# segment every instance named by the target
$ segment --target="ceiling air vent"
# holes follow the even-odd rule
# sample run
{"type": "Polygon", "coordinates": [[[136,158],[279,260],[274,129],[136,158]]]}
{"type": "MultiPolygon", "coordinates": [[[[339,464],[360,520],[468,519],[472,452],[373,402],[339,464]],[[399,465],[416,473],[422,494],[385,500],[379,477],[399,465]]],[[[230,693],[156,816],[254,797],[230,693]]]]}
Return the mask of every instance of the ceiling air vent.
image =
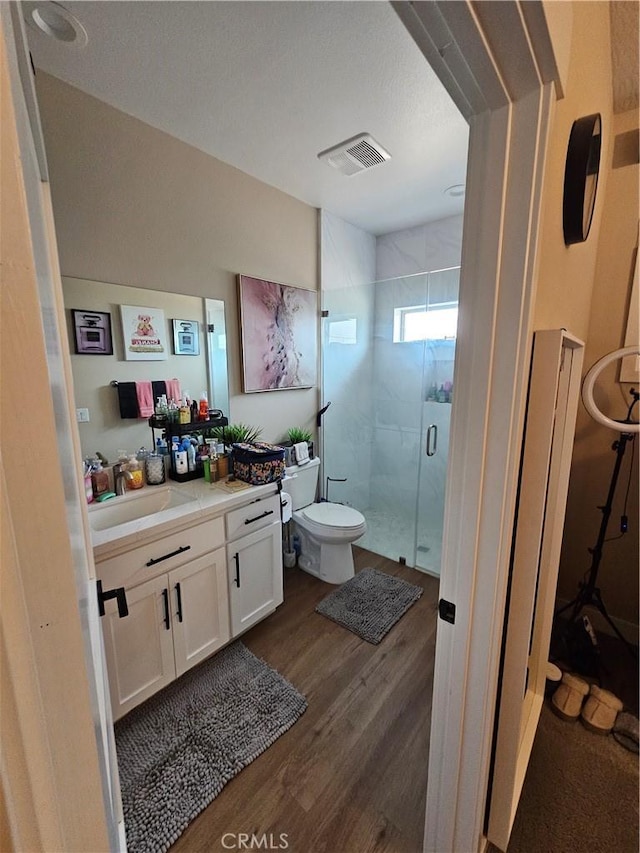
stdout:
{"type": "Polygon", "coordinates": [[[344,174],[350,176],[383,163],[392,156],[376,141],[368,134],[359,134],[359,135],[319,153],[318,158],[344,174]]]}

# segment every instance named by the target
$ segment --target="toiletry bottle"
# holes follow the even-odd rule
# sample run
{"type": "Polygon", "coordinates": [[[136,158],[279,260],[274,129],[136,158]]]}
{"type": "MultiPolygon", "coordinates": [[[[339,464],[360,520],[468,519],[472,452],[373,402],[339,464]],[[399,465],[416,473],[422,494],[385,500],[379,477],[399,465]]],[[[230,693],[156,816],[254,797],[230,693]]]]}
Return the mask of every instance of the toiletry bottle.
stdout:
{"type": "Polygon", "coordinates": [[[85,460],[84,465],[84,483],[85,495],[87,503],[92,503],[94,499],[92,477],[92,469],[89,460],[85,460]]]}
{"type": "Polygon", "coordinates": [[[182,441],[181,449],[185,452],[187,457],[187,461],[188,471],[195,471],[195,462],[196,456],[195,451],[195,447],[192,443],[189,437],[185,436],[182,441]]]}
{"type": "Polygon", "coordinates": [[[109,487],[109,478],[107,473],[103,468],[99,458],[93,461],[92,485],[93,495],[96,500],[102,495],[110,490],[109,487]]]}
{"type": "Polygon", "coordinates": [[[173,457],[174,459],[174,469],[177,474],[186,474],[188,471],[188,466],[187,455],[186,451],[179,448],[174,451],[173,457]]]}
{"type": "Polygon", "coordinates": [[[209,418],[209,407],[207,397],[205,392],[203,391],[200,397],[199,406],[199,421],[207,421],[209,418]]]}
{"type": "Polygon", "coordinates": [[[132,477],[131,479],[126,479],[126,485],[128,489],[133,490],[142,488],[144,484],[143,469],[141,464],[136,457],[135,454],[131,454],[127,463],[127,470],[131,473],[132,477]]]}
{"type": "Polygon", "coordinates": [[[179,414],[179,424],[188,424],[190,421],[190,415],[191,415],[189,406],[186,401],[182,401],[180,405],[179,414]]]}

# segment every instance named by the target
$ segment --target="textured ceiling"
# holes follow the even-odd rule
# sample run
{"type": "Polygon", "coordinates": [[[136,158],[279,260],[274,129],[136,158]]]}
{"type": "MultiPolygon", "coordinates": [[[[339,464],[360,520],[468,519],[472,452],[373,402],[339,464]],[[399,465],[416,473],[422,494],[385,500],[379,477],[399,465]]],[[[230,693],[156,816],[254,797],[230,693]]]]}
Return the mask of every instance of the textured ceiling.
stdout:
{"type": "Polygon", "coordinates": [[[462,212],[464,200],[443,195],[445,188],[465,181],[468,127],[388,2],[202,2],[63,2],[85,25],[90,41],[80,50],[29,30],[30,45],[36,66],[104,101],[312,205],[322,207],[376,235],[462,212]],[[389,163],[347,178],[316,159],[318,152],[361,132],[369,132],[393,155],[389,163]]]}
{"type": "Polygon", "coordinates": [[[633,0],[614,0],[610,5],[611,35],[611,51],[613,72],[614,112],[619,113],[637,109],[639,105],[639,4],[633,0]]]}

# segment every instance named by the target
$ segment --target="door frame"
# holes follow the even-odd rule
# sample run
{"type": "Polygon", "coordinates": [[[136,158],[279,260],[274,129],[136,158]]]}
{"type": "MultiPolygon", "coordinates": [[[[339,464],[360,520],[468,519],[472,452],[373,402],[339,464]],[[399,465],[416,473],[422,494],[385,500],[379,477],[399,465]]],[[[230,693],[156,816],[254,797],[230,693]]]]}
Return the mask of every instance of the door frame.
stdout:
{"type": "MultiPolygon", "coordinates": [[[[425,845],[426,850],[476,850],[481,845],[505,593],[531,338],[532,307],[535,294],[536,246],[547,132],[553,105],[551,73],[555,67],[540,0],[524,4],[516,0],[498,3],[438,2],[392,4],[471,125],[460,300],[460,335],[458,343],[443,556],[442,596],[457,604],[456,625],[439,622],[433,709],[425,845]]],[[[77,588],[81,611],[90,615],[84,631],[89,688],[97,703],[104,705],[104,685],[94,645],[97,617],[89,591],[92,569],[90,538],[83,518],[79,484],[71,475],[66,502],[73,516],[70,537],[81,564],[86,559],[84,585],[77,588]]],[[[58,263],[48,187],[43,179],[36,204],[29,209],[32,229],[41,235],[54,299],[53,325],[64,331],[58,263]]],[[[78,449],[77,428],[72,420],[73,398],[69,365],[63,361],[52,374],[51,386],[58,414],[65,409],[63,437],[78,449]]],[[[101,782],[112,849],[121,849],[109,778],[102,773],[101,782]]],[[[110,720],[102,711],[94,717],[98,745],[108,764],[110,720]]],[[[3,3],[2,24],[9,53],[16,50],[7,4],[3,3]]],[[[52,787],[49,803],[62,806],[68,792],[52,787]]],[[[33,157],[32,143],[20,136],[22,158],[33,157]]],[[[20,85],[14,62],[10,77],[15,99],[20,85]]],[[[48,707],[48,714],[64,714],[64,708],[48,707]]],[[[37,624],[26,625],[35,635],[37,624]]],[[[52,734],[43,729],[45,741],[52,734]]]]}
{"type": "Polygon", "coordinates": [[[537,272],[537,244],[548,133],[554,106],[553,83],[556,66],[541,3],[529,3],[526,16],[521,2],[486,3],[393,3],[412,36],[470,124],[467,190],[464,218],[458,330],[440,588],[440,597],[455,604],[455,624],[438,621],[424,842],[425,851],[476,851],[485,844],[484,825],[503,624],[531,348],[537,272]]]}
{"type": "MultiPolygon", "coordinates": [[[[29,584],[29,556],[15,563],[16,582],[21,584],[25,603],[21,627],[26,637],[36,638],[45,626],[64,620],[78,623],[79,644],[65,646],[59,638],[53,644],[55,659],[50,662],[36,655],[33,666],[43,713],[38,742],[23,731],[20,745],[31,773],[18,797],[31,796],[31,822],[41,838],[51,837],[50,814],[63,841],[52,846],[83,849],[94,845],[102,832],[111,850],[126,850],[114,737],[95,584],[95,571],[82,478],[75,463],[83,457],[75,415],[71,368],[46,155],[20,2],[1,2],[0,7],[0,35],[5,51],[20,161],[18,165],[29,232],[27,236],[40,309],[44,357],[40,363],[35,346],[25,370],[25,376],[46,376],[50,393],[38,401],[39,440],[31,446],[47,447],[47,470],[55,469],[55,476],[47,476],[46,499],[60,508],[60,526],[68,528],[69,552],[51,557],[56,586],[73,589],[75,600],[68,596],[62,601],[52,596],[48,583],[29,584]],[[56,768],[71,765],[76,794],[54,775],[37,779],[44,754],[56,768]],[[86,710],[77,707],[72,714],[66,704],[76,693],[87,694],[86,710]],[[66,696],[63,702],[47,688],[48,679],[65,686],[66,696]],[[102,802],[83,803],[82,795],[93,790],[102,791],[102,802]],[[79,651],[83,664],[71,671],[66,661],[79,651]],[[79,736],[85,726],[92,732],[91,748],[79,736]],[[49,418],[54,429],[52,441],[44,432],[49,418]],[[76,809],[87,817],[81,821],[74,813],[76,809]]],[[[4,763],[0,769],[0,783],[14,842],[22,837],[24,828],[14,805],[15,785],[4,763]]],[[[46,519],[38,517],[38,539],[51,535],[46,519]]],[[[17,485],[6,476],[7,505],[17,485]]],[[[10,290],[13,280],[10,260],[3,286],[10,290]]],[[[35,490],[44,491],[39,477],[28,476],[35,490]]],[[[20,714],[19,689],[12,698],[20,714]]],[[[14,520],[14,525],[28,523],[25,516],[14,520]]],[[[24,388],[34,393],[27,378],[24,388]]]]}

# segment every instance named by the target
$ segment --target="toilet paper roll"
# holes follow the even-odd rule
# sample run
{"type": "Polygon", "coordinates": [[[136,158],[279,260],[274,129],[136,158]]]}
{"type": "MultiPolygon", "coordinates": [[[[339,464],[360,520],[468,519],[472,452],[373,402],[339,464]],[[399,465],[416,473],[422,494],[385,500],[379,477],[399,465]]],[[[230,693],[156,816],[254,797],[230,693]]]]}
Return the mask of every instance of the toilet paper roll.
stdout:
{"type": "Polygon", "coordinates": [[[282,507],[282,522],[286,523],[291,520],[292,516],[292,503],[291,496],[283,490],[280,494],[281,503],[282,507]]]}

